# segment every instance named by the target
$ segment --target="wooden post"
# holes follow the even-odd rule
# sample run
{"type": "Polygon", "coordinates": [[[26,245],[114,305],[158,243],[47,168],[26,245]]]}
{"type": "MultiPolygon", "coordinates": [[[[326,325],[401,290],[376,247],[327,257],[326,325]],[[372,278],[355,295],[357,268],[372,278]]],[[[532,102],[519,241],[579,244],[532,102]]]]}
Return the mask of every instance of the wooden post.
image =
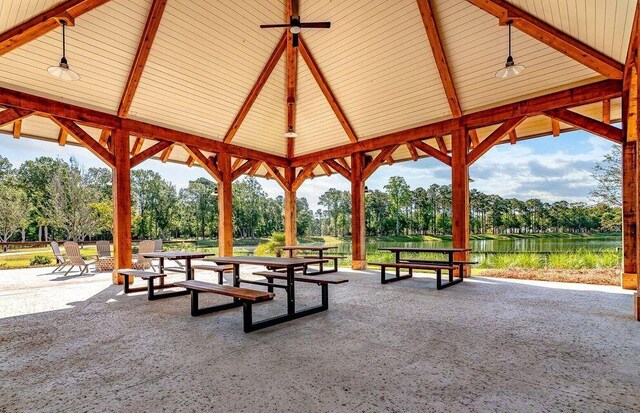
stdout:
{"type": "Polygon", "coordinates": [[[623,114],[625,134],[625,141],[623,145],[622,165],[623,177],[622,192],[623,214],[623,271],[621,279],[621,286],[625,289],[636,289],[638,276],[638,239],[638,174],[637,119],[637,72],[633,67],[630,74],[630,89],[623,95],[623,114]]]}
{"type": "Polygon", "coordinates": [[[284,170],[285,185],[284,190],[285,216],[285,241],[286,245],[297,245],[297,217],[296,192],[293,188],[293,182],[295,178],[295,168],[287,167],[284,170]]]}
{"type": "Polygon", "coordinates": [[[359,270],[365,270],[367,267],[366,255],[365,224],[365,194],[364,190],[365,182],[363,179],[364,161],[364,154],[359,152],[351,155],[351,184],[352,206],[352,269],[359,270]]]}
{"type": "MultiPolygon", "coordinates": [[[[454,248],[469,248],[469,236],[470,232],[469,217],[469,168],[467,162],[468,142],[466,129],[461,128],[453,131],[452,136],[452,239],[454,248]]],[[[468,261],[469,257],[468,252],[454,254],[454,260],[468,261]]],[[[469,276],[469,266],[464,267],[465,276],[469,276]]]]}
{"type": "Polygon", "coordinates": [[[219,256],[233,256],[233,233],[232,210],[232,180],[231,157],[228,153],[220,152],[217,156],[217,165],[220,172],[221,178],[218,184],[218,197],[219,219],[219,256]]]}
{"type": "MultiPolygon", "coordinates": [[[[112,145],[115,165],[112,168],[113,213],[114,270],[112,279],[114,284],[124,284],[124,277],[117,274],[118,269],[130,268],[132,266],[131,203],[131,190],[129,144],[129,132],[124,130],[117,129],[113,131],[112,138],[112,145]]],[[[129,282],[133,283],[133,277],[130,277],[129,282]]]]}

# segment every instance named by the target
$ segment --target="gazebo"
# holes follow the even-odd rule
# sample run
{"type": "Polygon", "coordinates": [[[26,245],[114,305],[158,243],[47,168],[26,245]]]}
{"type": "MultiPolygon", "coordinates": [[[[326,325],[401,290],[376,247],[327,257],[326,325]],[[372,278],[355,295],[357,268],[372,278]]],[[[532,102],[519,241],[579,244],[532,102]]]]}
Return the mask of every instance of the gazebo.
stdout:
{"type": "Polygon", "coordinates": [[[6,0],[0,4],[0,128],[16,138],[32,138],[85,147],[113,169],[115,269],[131,266],[131,215],[130,170],[149,158],[201,166],[219,183],[220,255],[233,254],[231,182],[245,174],[273,178],[284,189],[287,244],[296,243],[296,191],[308,178],[336,173],[351,181],[353,269],[365,269],[364,183],[380,165],[431,157],[451,167],[454,248],[469,246],[469,167],[495,145],[582,129],[623,146],[624,288],[636,288],[640,269],[638,149],[638,2],[634,0],[605,1],[435,0],[272,1],[100,0],[6,0]],[[67,82],[52,77],[47,67],[56,75],[80,74],[80,80],[67,82]],[[505,63],[515,76],[504,79],[495,76],[505,63]],[[330,21],[330,28],[307,27],[304,22],[330,21]],[[65,30],[66,61],[59,65],[65,30]],[[260,28],[268,23],[285,23],[284,28],[260,28]]]}

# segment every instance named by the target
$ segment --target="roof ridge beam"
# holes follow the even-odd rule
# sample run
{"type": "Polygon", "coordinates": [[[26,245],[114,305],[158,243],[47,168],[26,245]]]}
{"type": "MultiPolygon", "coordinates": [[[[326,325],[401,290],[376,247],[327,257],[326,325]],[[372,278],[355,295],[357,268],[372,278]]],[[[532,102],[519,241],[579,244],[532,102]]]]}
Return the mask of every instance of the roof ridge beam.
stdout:
{"type": "Polygon", "coordinates": [[[127,116],[142,75],[163,15],[167,0],[154,0],[150,9],[134,60],[131,69],[121,100],[118,111],[118,116],[123,117],[127,116]]]}
{"type": "Polygon", "coordinates": [[[61,21],[65,21],[67,25],[72,26],[75,24],[75,18],[105,3],[110,0],[68,0],[63,2],[0,34],[0,55],[3,55],[41,36],[58,27],[61,21]]]}
{"type": "Polygon", "coordinates": [[[468,2],[493,15],[499,19],[499,23],[503,25],[511,21],[514,27],[586,66],[606,77],[612,79],[623,79],[624,65],[552,26],[504,0],[467,0],[468,2]]]}

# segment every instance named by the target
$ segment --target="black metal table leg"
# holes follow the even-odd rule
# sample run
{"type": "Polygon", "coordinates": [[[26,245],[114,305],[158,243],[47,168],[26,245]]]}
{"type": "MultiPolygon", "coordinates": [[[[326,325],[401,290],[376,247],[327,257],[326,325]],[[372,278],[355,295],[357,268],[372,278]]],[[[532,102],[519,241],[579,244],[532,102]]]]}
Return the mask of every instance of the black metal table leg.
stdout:
{"type": "MultiPolygon", "coordinates": [[[[325,263],[321,262],[319,264],[319,269],[320,273],[322,273],[324,269],[324,264],[325,263]]],[[[319,250],[318,253],[319,254],[318,256],[321,261],[323,258],[323,250],[319,250]]]]}
{"type": "MultiPolygon", "coordinates": [[[[400,258],[400,252],[398,251],[396,251],[396,263],[400,263],[401,259],[400,258]]],[[[396,268],[396,278],[399,278],[400,276],[400,268],[396,268]]]]}
{"type": "Polygon", "coordinates": [[[291,265],[287,269],[287,311],[289,315],[295,315],[295,290],[294,269],[291,265]]]}
{"type": "MultiPolygon", "coordinates": [[[[159,273],[161,274],[165,274],[164,265],[164,257],[160,257],[159,260],[159,273]]],[[[164,285],[164,277],[162,277],[160,281],[160,285],[164,285]]]]}

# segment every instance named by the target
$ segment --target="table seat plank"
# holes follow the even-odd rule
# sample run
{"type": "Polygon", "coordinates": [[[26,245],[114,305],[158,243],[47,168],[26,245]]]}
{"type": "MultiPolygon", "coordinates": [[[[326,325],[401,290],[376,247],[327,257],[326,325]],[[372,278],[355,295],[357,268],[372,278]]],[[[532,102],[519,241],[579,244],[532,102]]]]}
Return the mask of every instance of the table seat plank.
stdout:
{"type": "MultiPolygon", "coordinates": [[[[298,282],[303,282],[321,284],[339,284],[348,282],[349,280],[343,277],[332,275],[319,275],[315,276],[301,275],[295,275],[294,280],[298,282]]],[[[259,271],[252,274],[262,276],[266,278],[278,279],[287,280],[287,275],[280,272],[268,271],[259,271]]]]}
{"type": "Polygon", "coordinates": [[[273,299],[275,294],[262,291],[226,285],[223,285],[196,280],[188,280],[184,281],[175,282],[175,285],[191,290],[195,290],[201,292],[212,293],[254,302],[258,302],[273,299]]]}

